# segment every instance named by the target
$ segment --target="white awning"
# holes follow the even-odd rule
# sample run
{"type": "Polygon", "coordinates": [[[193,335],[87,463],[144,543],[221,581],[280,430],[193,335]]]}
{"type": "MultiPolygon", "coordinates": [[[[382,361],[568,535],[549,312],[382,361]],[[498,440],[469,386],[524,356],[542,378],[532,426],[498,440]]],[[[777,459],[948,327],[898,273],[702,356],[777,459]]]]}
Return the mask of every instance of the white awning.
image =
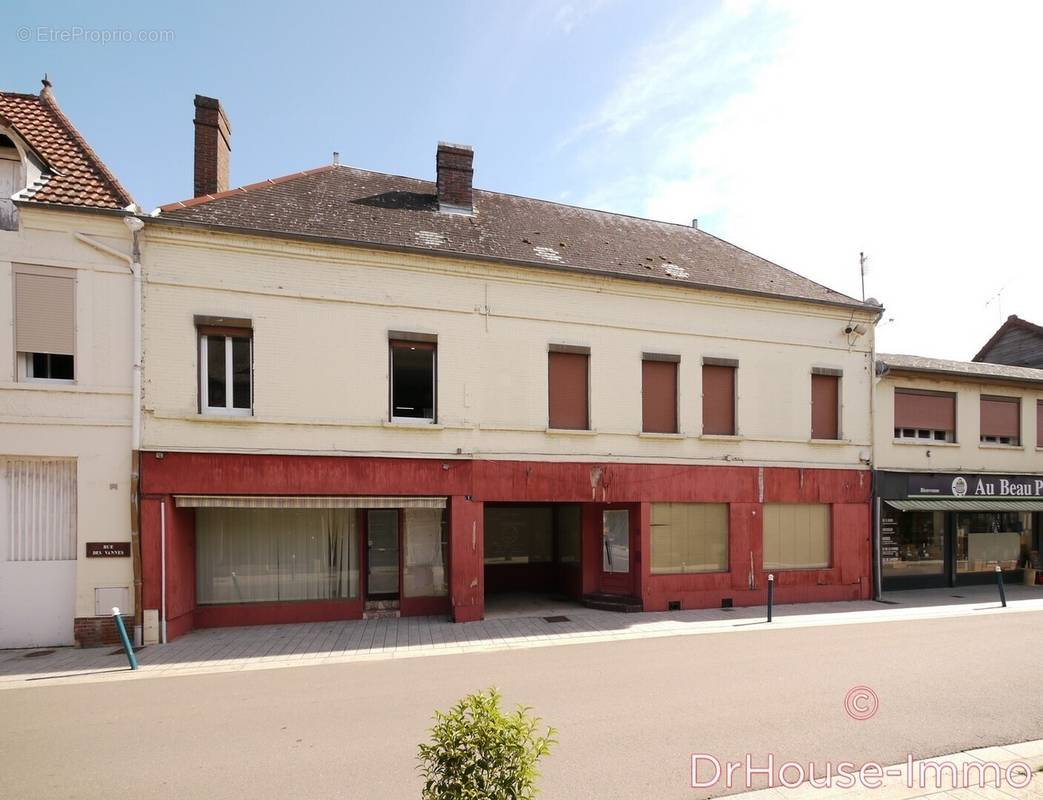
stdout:
{"type": "Polygon", "coordinates": [[[997,499],[991,500],[973,499],[913,499],[911,500],[884,500],[887,505],[902,511],[963,511],[972,512],[976,511],[991,512],[1043,511],[1043,499],[1033,500],[1009,500],[997,499]]]}
{"type": "Polygon", "coordinates": [[[350,509],[431,508],[440,509],[446,507],[447,497],[389,496],[271,496],[247,495],[175,495],[175,502],[178,507],[187,508],[257,508],[280,509],[350,509]]]}

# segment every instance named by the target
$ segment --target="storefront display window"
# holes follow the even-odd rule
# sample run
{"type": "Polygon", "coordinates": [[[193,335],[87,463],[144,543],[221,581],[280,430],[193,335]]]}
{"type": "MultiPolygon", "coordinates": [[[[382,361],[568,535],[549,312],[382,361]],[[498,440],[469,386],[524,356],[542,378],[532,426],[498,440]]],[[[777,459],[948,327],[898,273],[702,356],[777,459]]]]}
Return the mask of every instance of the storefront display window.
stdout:
{"type": "Polygon", "coordinates": [[[956,573],[980,572],[994,570],[997,564],[1004,570],[1013,570],[1025,564],[1033,547],[1033,537],[1032,514],[1023,512],[965,512],[956,514],[956,573]]]}
{"type": "Polygon", "coordinates": [[[890,577],[933,575],[943,575],[945,560],[944,548],[945,518],[944,512],[893,512],[882,520],[881,553],[883,564],[883,576],[890,577]]]}

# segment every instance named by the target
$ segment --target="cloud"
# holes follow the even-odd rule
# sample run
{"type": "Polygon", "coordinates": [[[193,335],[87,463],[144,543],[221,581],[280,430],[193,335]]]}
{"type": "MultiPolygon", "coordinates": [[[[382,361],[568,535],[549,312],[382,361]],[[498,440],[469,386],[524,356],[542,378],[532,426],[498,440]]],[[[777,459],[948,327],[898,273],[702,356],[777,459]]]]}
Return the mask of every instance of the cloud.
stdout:
{"type": "Polygon", "coordinates": [[[1043,58],[1033,39],[1043,20],[1043,11],[1033,5],[934,3],[805,3],[783,6],[765,2],[730,4],[669,29],[635,53],[627,73],[591,115],[563,140],[593,177],[584,203],[683,223],[699,216],[702,227],[841,291],[859,294],[858,252],[864,249],[873,259],[866,290],[885,302],[896,322],[880,329],[881,348],[969,359],[1009,312],[1042,322],[1037,300],[1043,293],[1043,262],[1033,233],[1043,215],[1043,161],[1037,153],[1043,136],[1043,108],[1035,99],[1043,58]],[[1002,301],[986,302],[1004,287],[1002,301]]]}

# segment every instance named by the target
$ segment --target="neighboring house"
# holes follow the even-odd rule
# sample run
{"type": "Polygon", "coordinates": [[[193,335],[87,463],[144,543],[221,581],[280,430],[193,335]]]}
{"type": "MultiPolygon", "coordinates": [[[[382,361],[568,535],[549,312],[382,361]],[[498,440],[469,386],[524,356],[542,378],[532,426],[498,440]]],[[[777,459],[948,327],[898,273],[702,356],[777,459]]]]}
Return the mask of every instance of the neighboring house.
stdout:
{"type": "Polygon", "coordinates": [[[1015,315],[1011,315],[976,355],[972,361],[1038,368],[1043,368],[1043,328],[1020,318],[1015,315]]]}
{"type": "Polygon", "coordinates": [[[40,95],[0,92],[0,413],[0,648],[106,642],[113,639],[112,606],[133,613],[133,577],[130,553],[132,508],[131,461],[132,438],[133,284],[130,260],[132,234],[124,223],[131,198],[60,110],[46,78],[40,95]]]}
{"type": "Polygon", "coordinates": [[[870,593],[870,463],[873,327],[881,308],[842,295],[697,229],[472,188],[472,149],[439,144],[434,182],[334,165],[228,190],[230,127],[217,100],[196,97],[195,198],[164,206],[146,222],[143,262],[146,283],[142,501],[144,608],[158,611],[170,638],[202,626],[356,618],[371,615],[449,614],[457,621],[477,620],[506,593],[563,596],[621,610],[715,607],[764,603],[768,573],[775,573],[779,602],[867,598],[870,593]]]}
{"type": "Polygon", "coordinates": [[[880,354],[876,357],[878,378],[875,397],[876,564],[882,590],[936,586],[955,586],[994,580],[997,567],[1020,581],[1022,567],[1039,559],[1043,484],[1043,370],[999,365],[938,360],[913,356],[880,354]]]}

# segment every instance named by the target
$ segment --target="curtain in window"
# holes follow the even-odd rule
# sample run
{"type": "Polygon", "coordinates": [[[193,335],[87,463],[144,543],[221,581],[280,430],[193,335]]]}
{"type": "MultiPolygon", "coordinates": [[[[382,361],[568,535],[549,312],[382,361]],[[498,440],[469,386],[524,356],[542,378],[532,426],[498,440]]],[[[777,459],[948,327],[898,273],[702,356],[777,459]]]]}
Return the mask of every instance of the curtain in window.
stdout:
{"type": "Polygon", "coordinates": [[[345,599],[358,597],[358,549],[356,516],[354,511],[331,509],[255,509],[210,508],[197,510],[196,522],[197,600],[200,604],[333,599],[345,599]]]}
{"type": "Polygon", "coordinates": [[[444,512],[440,509],[404,509],[405,563],[403,573],[404,593],[405,597],[421,597],[444,596],[448,595],[447,572],[447,533],[444,521],[444,512]]]}

